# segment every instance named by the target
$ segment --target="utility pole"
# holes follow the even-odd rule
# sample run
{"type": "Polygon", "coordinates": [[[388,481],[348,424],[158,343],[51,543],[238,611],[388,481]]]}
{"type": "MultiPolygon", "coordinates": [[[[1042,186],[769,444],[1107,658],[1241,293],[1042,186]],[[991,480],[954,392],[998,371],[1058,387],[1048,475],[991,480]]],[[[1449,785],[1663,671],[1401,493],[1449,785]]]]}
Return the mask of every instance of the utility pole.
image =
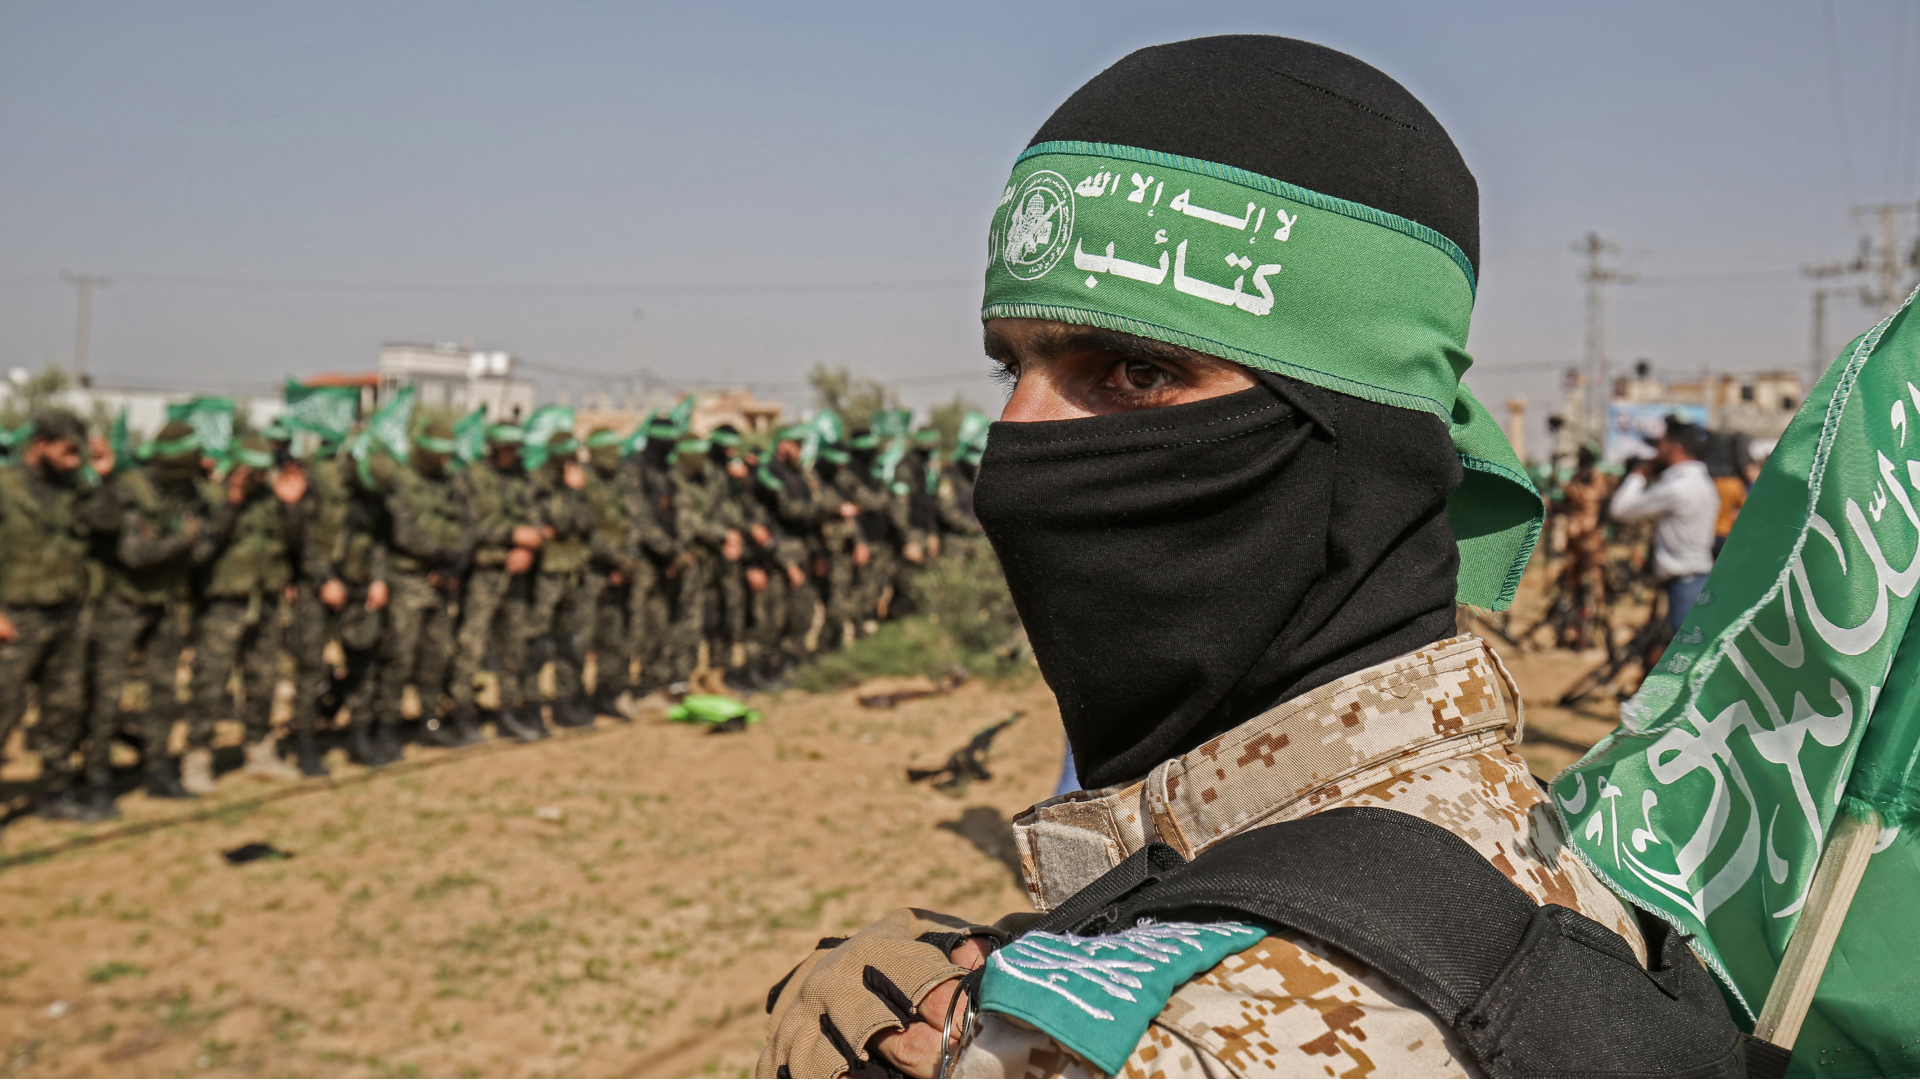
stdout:
{"type": "Polygon", "coordinates": [[[82,388],[90,386],[90,377],[88,373],[92,295],[95,288],[106,288],[111,280],[103,276],[62,272],[62,279],[76,287],[78,302],[73,370],[75,381],[82,388]]]}
{"type": "Polygon", "coordinates": [[[1867,267],[1876,279],[1870,303],[1882,317],[1892,312],[1912,288],[1902,280],[1909,269],[1920,269],[1920,245],[1903,254],[1898,245],[1899,219],[1908,215],[1920,215],[1920,202],[1908,203],[1880,203],[1852,208],[1851,215],[1856,220],[1863,218],[1877,219],[1877,240],[1867,267]]]}
{"type": "Polygon", "coordinates": [[[1584,367],[1587,380],[1584,414],[1580,419],[1580,442],[1593,440],[1604,436],[1607,410],[1612,392],[1609,350],[1609,285],[1632,283],[1638,277],[1603,266],[1602,256],[1619,251],[1618,245],[1604,239],[1596,232],[1590,232],[1585,239],[1572,245],[1574,252],[1586,255],[1586,264],[1581,273],[1581,279],[1586,286],[1586,333],[1584,367]]]}
{"type": "Polygon", "coordinates": [[[1909,215],[1920,221],[1920,202],[1871,204],[1850,208],[1850,217],[1855,220],[1864,218],[1875,222],[1874,235],[1862,238],[1860,248],[1851,260],[1802,266],[1802,274],[1816,280],[1855,278],[1856,284],[1815,287],[1813,295],[1810,372],[1816,383],[1834,359],[1827,351],[1828,300],[1852,298],[1881,318],[1892,312],[1915,286],[1915,280],[1920,277],[1920,236],[1902,248],[1900,222],[1909,215]]]}

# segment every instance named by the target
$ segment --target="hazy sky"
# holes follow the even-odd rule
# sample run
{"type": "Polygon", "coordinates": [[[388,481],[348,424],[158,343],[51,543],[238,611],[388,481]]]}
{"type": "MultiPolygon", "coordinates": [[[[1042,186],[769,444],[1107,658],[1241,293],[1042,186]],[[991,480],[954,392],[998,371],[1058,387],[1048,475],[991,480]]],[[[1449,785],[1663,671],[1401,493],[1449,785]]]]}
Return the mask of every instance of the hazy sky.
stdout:
{"type": "MultiPolygon", "coordinates": [[[[0,7],[0,368],[70,358],[75,304],[62,270],[110,275],[96,306],[93,369],[99,381],[223,387],[270,384],[287,375],[370,368],[382,341],[469,341],[544,365],[547,392],[626,378],[639,362],[664,379],[797,384],[818,360],[918,383],[909,396],[919,404],[961,393],[997,405],[979,354],[977,313],[987,220],[1014,157],[1049,111],[1085,79],[1135,47],[1186,37],[1245,31],[1299,36],[1356,54],[1404,82],[1447,126],[1481,183],[1484,264],[1471,344],[1480,365],[1468,380],[1489,403],[1520,392],[1543,404],[1557,396],[1558,366],[1581,355],[1582,295],[1569,242],[1594,229],[1622,244],[1618,265],[1643,277],[1618,293],[1615,356],[1676,374],[1808,364],[1809,288],[1798,267],[1850,256],[1861,232],[1848,203],[1917,196],[1920,148],[1920,5],[1909,0],[1767,3],[1246,3],[793,4],[9,2],[0,7]]],[[[1872,320],[1858,306],[1838,306],[1831,349],[1872,320]]]]}

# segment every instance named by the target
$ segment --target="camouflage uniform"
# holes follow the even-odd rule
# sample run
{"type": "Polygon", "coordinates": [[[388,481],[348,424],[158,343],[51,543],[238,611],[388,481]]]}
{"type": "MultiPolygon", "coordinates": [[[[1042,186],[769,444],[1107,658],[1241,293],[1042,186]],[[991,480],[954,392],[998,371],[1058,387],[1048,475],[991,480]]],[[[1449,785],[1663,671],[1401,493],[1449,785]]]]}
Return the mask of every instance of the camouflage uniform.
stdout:
{"type": "Polygon", "coordinates": [[[295,661],[293,732],[301,770],[308,775],[324,775],[313,732],[342,705],[365,712],[371,699],[373,655],[382,614],[366,609],[371,583],[385,580],[384,551],[375,538],[370,504],[349,473],[352,464],[338,457],[320,457],[307,464],[308,489],[300,516],[299,579],[289,640],[295,661]],[[337,678],[324,657],[328,642],[339,641],[347,666],[344,678],[337,678]],[[330,581],[341,582],[346,600],[337,611],[321,601],[321,588],[330,581]]]}
{"type": "Polygon", "coordinates": [[[694,642],[707,641],[710,665],[723,668],[729,664],[734,644],[744,641],[745,589],[738,573],[739,562],[725,559],[723,552],[728,533],[743,529],[738,507],[729,496],[726,474],[712,467],[705,448],[683,450],[674,475],[677,532],[695,560],[679,590],[681,605],[676,614],[682,641],[690,633],[694,642]]]}
{"type": "Polygon", "coordinates": [[[85,715],[85,627],[83,619],[88,589],[86,515],[79,486],[49,479],[39,470],[21,463],[0,466],[0,601],[0,612],[11,621],[17,637],[0,645],[0,747],[4,744],[25,714],[29,686],[40,688],[40,716],[29,741],[42,757],[47,792],[51,797],[64,794],[71,779],[70,754],[80,744],[85,715]]]}
{"type": "MultiPolygon", "coordinates": [[[[198,446],[179,456],[186,460],[121,467],[95,504],[97,549],[105,580],[91,620],[92,732],[101,744],[123,725],[120,702],[136,656],[141,656],[147,688],[147,711],[128,724],[141,746],[148,794],[176,798],[188,794],[179,787],[169,753],[169,737],[181,714],[176,673],[192,629],[195,571],[211,562],[224,545],[232,514],[198,477],[198,446]]],[[[105,769],[104,744],[89,759],[89,767],[105,769]]]]}
{"type": "MultiPolygon", "coordinates": [[[[455,478],[454,486],[475,546],[462,606],[457,655],[450,688],[455,705],[456,733],[462,742],[477,736],[476,679],[492,653],[492,669],[498,681],[500,711],[511,716],[503,725],[521,737],[537,738],[523,716],[527,707],[529,614],[532,598],[532,574],[508,572],[505,565],[514,546],[513,532],[519,527],[539,527],[531,483],[521,467],[502,468],[490,458],[472,463],[455,478]]],[[[489,448],[494,453],[513,444],[505,434],[489,448]]]]}
{"type": "Polygon", "coordinates": [[[563,474],[567,465],[580,468],[571,455],[577,447],[571,436],[556,435],[549,461],[532,479],[534,505],[549,536],[541,548],[527,630],[534,645],[534,671],[550,659],[554,666],[553,721],[560,726],[590,726],[593,722],[591,707],[586,703],[582,671],[594,625],[594,590],[591,571],[595,518],[584,491],[567,486],[563,474]]]}
{"type": "Polygon", "coordinates": [[[246,743],[257,743],[268,736],[281,647],[287,588],[292,581],[298,514],[277,497],[264,470],[256,475],[243,503],[234,509],[225,547],[211,564],[203,591],[204,604],[195,624],[192,687],[193,713],[189,722],[188,743],[193,750],[210,747],[216,721],[232,712],[227,688],[230,677],[239,670],[246,743]]]}
{"type": "Polygon", "coordinates": [[[850,463],[837,469],[834,483],[842,499],[852,503],[859,509],[854,539],[865,543],[870,553],[867,567],[854,567],[849,592],[848,617],[856,630],[863,630],[864,624],[884,616],[890,603],[899,560],[896,553],[896,518],[902,509],[893,493],[870,476],[871,459],[857,454],[850,463]]]}
{"type": "Polygon", "coordinates": [[[619,486],[619,437],[604,429],[589,436],[589,459],[582,489],[594,520],[590,581],[595,615],[590,644],[596,665],[594,705],[599,714],[617,715],[616,698],[633,687],[634,636],[628,625],[633,611],[632,590],[651,586],[652,567],[640,550],[641,538],[633,510],[619,486]],[[646,585],[640,584],[644,564],[646,585]]]}
{"type": "Polygon", "coordinates": [[[804,660],[808,652],[807,644],[821,601],[815,567],[827,553],[820,529],[838,520],[837,500],[827,499],[814,473],[777,458],[762,463],[756,471],[755,495],[777,532],[776,562],[785,592],[784,609],[775,616],[779,623],[770,629],[770,637],[787,665],[804,660]],[[807,576],[797,588],[786,580],[786,567],[799,567],[807,576]]]}
{"type": "Polygon", "coordinates": [[[644,452],[623,463],[616,475],[616,486],[639,552],[628,587],[626,625],[628,637],[623,651],[639,663],[638,689],[643,690],[672,680],[670,637],[673,621],[669,592],[676,587],[683,568],[676,565],[681,550],[670,527],[672,517],[671,480],[644,452]]]}
{"type": "Polygon", "coordinates": [[[835,464],[824,450],[815,475],[821,482],[822,520],[816,534],[821,553],[816,557],[816,573],[825,594],[826,618],[817,646],[824,651],[845,644],[857,636],[861,616],[858,588],[863,568],[857,566],[854,556],[856,545],[864,542],[859,522],[841,517],[842,504],[851,502],[842,492],[843,482],[859,483],[857,478],[841,479],[853,466],[843,463],[835,464]]]}
{"type": "MultiPolygon", "coordinates": [[[[444,464],[450,453],[426,449],[417,438],[411,464],[392,470],[384,498],[388,528],[389,599],[386,632],[382,640],[380,684],[371,714],[379,726],[378,741],[372,748],[364,745],[365,730],[356,716],[355,756],[369,753],[375,763],[386,763],[399,755],[391,740],[401,723],[404,686],[414,684],[426,719],[444,716],[442,698],[453,650],[453,604],[471,553],[471,538],[444,464]]],[[[450,444],[452,426],[437,420],[423,436],[450,444]]]]}
{"type": "MultiPolygon", "coordinates": [[[[1424,818],[1460,836],[1536,902],[1562,904],[1619,933],[1643,964],[1647,952],[1636,918],[1568,850],[1551,807],[1516,751],[1522,724],[1521,698],[1497,656],[1476,637],[1445,640],[1341,679],[1278,706],[1122,787],[1043,802],[1014,821],[1014,833],[1029,894],[1042,911],[1059,903],[1153,838],[1191,858],[1229,835],[1343,806],[1385,806],[1424,818]]],[[[1177,989],[1119,1074],[1123,1076],[1467,1076],[1474,1066],[1449,1027],[1393,982],[1314,938],[1288,933],[1268,937],[1177,989]]],[[[1087,1065],[1041,1032],[987,1012],[957,1076],[1056,1077],[1093,1075],[1087,1065]]]]}

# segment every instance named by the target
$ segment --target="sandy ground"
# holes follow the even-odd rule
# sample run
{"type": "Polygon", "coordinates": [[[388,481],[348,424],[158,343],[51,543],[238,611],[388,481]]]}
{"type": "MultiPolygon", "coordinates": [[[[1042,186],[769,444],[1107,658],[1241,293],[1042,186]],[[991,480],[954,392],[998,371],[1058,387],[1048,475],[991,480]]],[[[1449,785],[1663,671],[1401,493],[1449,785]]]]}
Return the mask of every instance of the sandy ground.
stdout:
{"type": "MultiPolygon", "coordinates": [[[[853,692],[756,699],[766,720],[742,734],[712,736],[652,715],[527,747],[499,744],[457,752],[411,750],[408,764],[374,774],[343,766],[332,780],[280,787],[232,775],[212,803],[190,807],[127,796],[123,822],[79,828],[20,817],[0,832],[0,1069],[7,1075],[534,1075],[746,1075],[759,1054],[765,992],[824,935],[846,933],[907,902],[984,920],[1027,907],[1012,868],[1007,817],[1050,793],[1060,764],[1061,732],[1051,696],[1037,679],[1019,687],[976,685],[883,711],[860,707],[853,692]],[[906,782],[904,767],[935,765],[973,733],[1019,709],[1026,715],[996,743],[992,778],[956,797],[906,782]],[[220,853],[250,842],[270,843],[293,857],[231,866],[220,853]]],[[[1612,726],[1611,702],[1579,714],[1549,704],[1601,655],[1503,651],[1530,699],[1528,759],[1549,777],[1612,726]]]]}

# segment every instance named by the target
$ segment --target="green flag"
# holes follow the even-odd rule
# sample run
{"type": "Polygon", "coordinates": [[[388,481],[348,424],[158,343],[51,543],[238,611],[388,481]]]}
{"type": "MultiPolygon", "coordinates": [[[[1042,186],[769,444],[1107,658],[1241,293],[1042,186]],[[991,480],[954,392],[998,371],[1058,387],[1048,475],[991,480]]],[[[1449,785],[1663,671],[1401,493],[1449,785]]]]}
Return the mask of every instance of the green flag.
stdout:
{"type": "Polygon", "coordinates": [[[401,463],[408,462],[410,454],[410,432],[415,394],[414,388],[409,386],[394,394],[387,403],[379,408],[364,428],[349,441],[348,450],[356,462],[363,464],[377,451],[386,453],[401,463]]]}
{"type": "Polygon", "coordinates": [[[117,415],[110,429],[108,440],[117,470],[121,464],[130,462],[131,449],[127,421],[127,411],[123,408],[117,415]]]}
{"type": "Polygon", "coordinates": [[[234,440],[235,405],[231,399],[220,397],[197,397],[186,402],[169,404],[167,408],[168,421],[183,421],[192,426],[201,441],[202,453],[223,463],[228,456],[234,440]]]}
{"type": "Polygon", "coordinates": [[[1913,774],[1920,729],[1920,633],[1908,636],[1920,570],[1920,335],[1909,300],[1900,310],[1849,346],[1803,404],[1756,482],[1704,590],[1667,653],[1622,712],[1623,725],[1553,783],[1552,792],[1570,841],[1582,859],[1618,892],[1678,926],[1750,1019],[1764,1003],[1838,814],[1876,809],[1885,825],[1796,1045],[1792,1075],[1911,1075],[1920,1070],[1920,849],[1913,774]]]}
{"type": "Polygon", "coordinates": [[[323,442],[336,443],[344,439],[359,418],[360,392],[357,387],[307,386],[289,378],[284,387],[283,396],[285,406],[278,419],[288,427],[314,434],[323,442]]]}
{"type": "Polygon", "coordinates": [[[631,434],[620,444],[620,456],[625,457],[640,453],[646,449],[649,439],[649,429],[654,423],[657,410],[649,410],[631,434]]]}
{"type": "Polygon", "coordinates": [[[572,431],[574,427],[574,413],[571,407],[560,405],[548,405],[535,410],[529,417],[525,425],[526,442],[522,451],[522,459],[527,471],[538,470],[545,463],[548,451],[547,443],[555,431],[572,431]]]}
{"type": "Polygon", "coordinates": [[[454,432],[455,460],[462,465],[469,464],[485,456],[487,448],[487,420],[485,407],[481,407],[466,415],[456,422],[454,432]]]}

